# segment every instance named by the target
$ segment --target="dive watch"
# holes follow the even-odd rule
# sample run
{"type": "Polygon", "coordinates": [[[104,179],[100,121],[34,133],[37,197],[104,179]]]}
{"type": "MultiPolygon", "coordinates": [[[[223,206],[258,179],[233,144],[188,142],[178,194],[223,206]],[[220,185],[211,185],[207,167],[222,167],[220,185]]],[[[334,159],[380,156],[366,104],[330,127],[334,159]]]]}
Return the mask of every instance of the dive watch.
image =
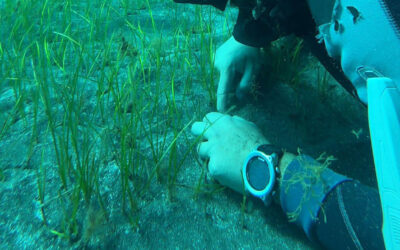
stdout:
{"type": "Polygon", "coordinates": [[[271,203],[276,181],[280,174],[279,171],[278,164],[283,155],[283,151],[278,147],[274,145],[269,144],[267,145],[262,145],[248,155],[244,163],[242,171],[243,178],[246,191],[252,195],[262,200],[267,207],[271,203]]]}

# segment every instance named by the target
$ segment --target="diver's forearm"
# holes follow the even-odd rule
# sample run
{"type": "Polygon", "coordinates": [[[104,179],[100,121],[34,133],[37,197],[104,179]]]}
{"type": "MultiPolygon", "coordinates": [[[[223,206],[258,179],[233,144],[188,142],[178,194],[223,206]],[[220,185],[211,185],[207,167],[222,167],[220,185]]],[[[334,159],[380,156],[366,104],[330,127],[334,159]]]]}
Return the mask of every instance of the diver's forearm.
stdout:
{"type": "Polygon", "coordinates": [[[284,152],[284,153],[279,163],[279,165],[278,167],[281,174],[283,174],[288,165],[296,158],[296,155],[288,152],[284,152]]]}
{"type": "Polygon", "coordinates": [[[336,173],[328,168],[328,160],[324,163],[320,163],[309,156],[305,155],[296,156],[289,153],[285,153],[279,165],[281,173],[278,190],[279,200],[280,205],[290,220],[302,228],[307,235],[312,240],[316,240],[315,227],[323,203],[328,194],[343,182],[353,181],[350,178],[336,173]]]}

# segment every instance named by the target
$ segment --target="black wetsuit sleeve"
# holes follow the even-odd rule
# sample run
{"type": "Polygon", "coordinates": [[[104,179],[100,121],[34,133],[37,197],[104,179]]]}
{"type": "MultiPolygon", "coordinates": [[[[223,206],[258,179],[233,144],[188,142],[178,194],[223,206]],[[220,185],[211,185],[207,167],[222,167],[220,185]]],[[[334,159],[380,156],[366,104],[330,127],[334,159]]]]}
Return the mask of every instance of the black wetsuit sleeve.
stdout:
{"type": "Polygon", "coordinates": [[[260,18],[260,19],[255,20],[252,15],[252,11],[248,9],[239,9],[238,19],[235,25],[233,33],[233,37],[239,42],[246,45],[259,48],[267,46],[271,42],[279,38],[279,35],[275,27],[271,26],[271,24],[260,18]]]}
{"type": "Polygon", "coordinates": [[[294,34],[301,37],[306,34],[315,34],[315,25],[308,7],[305,1],[301,0],[281,0],[272,4],[270,3],[262,7],[259,15],[255,15],[255,9],[247,8],[239,8],[238,18],[233,32],[233,36],[237,41],[249,46],[258,47],[264,47],[269,45],[269,43],[283,36],[290,34],[294,34]]]}
{"type": "Polygon", "coordinates": [[[382,213],[380,199],[377,190],[362,184],[357,181],[344,182],[336,187],[326,198],[319,213],[315,228],[318,241],[327,249],[375,249],[373,250],[385,249],[381,228],[382,226],[382,213]]]}
{"type": "Polygon", "coordinates": [[[307,155],[300,155],[293,160],[287,167],[281,179],[279,188],[280,204],[283,210],[293,222],[303,229],[310,240],[319,243],[327,249],[384,249],[383,235],[381,230],[382,226],[382,213],[378,191],[359,182],[335,172],[328,168],[324,167],[319,163],[307,155]]]}

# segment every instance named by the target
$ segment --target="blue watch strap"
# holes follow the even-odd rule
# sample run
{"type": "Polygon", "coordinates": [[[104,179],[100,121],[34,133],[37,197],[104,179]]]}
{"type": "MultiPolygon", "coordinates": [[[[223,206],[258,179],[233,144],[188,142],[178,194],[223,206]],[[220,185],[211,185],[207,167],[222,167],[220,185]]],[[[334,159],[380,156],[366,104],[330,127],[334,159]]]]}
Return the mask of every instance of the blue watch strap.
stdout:
{"type": "Polygon", "coordinates": [[[310,240],[316,241],[315,234],[313,230],[322,204],[326,196],[339,184],[346,181],[351,181],[351,179],[342,175],[336,173],[326,167],[324,169],[319,163],[309,156],[305,155],[297,156],[287,167],[281,180],[280,193],[280,202],[283,210],[296,224],[302,228],[310,240]]]}

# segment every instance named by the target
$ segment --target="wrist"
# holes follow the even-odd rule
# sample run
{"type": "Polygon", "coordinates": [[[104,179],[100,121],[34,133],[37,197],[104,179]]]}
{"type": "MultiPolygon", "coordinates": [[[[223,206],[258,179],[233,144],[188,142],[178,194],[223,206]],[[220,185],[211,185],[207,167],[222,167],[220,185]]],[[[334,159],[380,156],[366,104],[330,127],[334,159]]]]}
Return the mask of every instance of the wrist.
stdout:
{"type": "MultiPolygon", "coordinates": [[[[278,164],[278,167],[280,174],[282,180],[283,177],[286,169],[289,165],[296,157],[296,155],[292,153],[286,152],[284,152],[282,157],[278,164]]],[[[276,192],[273,198],[274,203],[280,205],[280,189],[281,185],[280,181],[277,181],[275,190],[276,192]]]]}
{"type": "MultiPolygon", "coordinates": [[[[295,223],[301,227],[310,239],[315,240],[315,231],[314,231],[319,212],[322,204],[328,194],[338,185],[346,181],[350,181],[352,180],[329,169],[327,163],[320,163],[309,156],[301,154],[290,161],[289,165],[282,164],[282,168],[284,172],[280,179],[279,196],[280,205],[290,221],[295,223]]],[[[289,154],[287,159],[292,158],[289,154]]]]}
{"type": "Polygon", "coordinates": [[[244,185],[244,190],[250,194],[262,200],[267,207],[270,204],[275,193],[276,193],[277,183],[280,177],[279,163],[282,158],[284,151],[279,147],[275,145],[267,143],[268,144],[259,144],[252,152],[248,154],[243,165],[242,174],[244,185]]]}
{"type": "Polygon", "coordinates": [[[292,153],[286,152],[284,152],[282,157],[278,165],[279,170],[281,174],[281,176],[283,176],[285,171],[287,167],[296,157],[296,155],[292,153]]]}

